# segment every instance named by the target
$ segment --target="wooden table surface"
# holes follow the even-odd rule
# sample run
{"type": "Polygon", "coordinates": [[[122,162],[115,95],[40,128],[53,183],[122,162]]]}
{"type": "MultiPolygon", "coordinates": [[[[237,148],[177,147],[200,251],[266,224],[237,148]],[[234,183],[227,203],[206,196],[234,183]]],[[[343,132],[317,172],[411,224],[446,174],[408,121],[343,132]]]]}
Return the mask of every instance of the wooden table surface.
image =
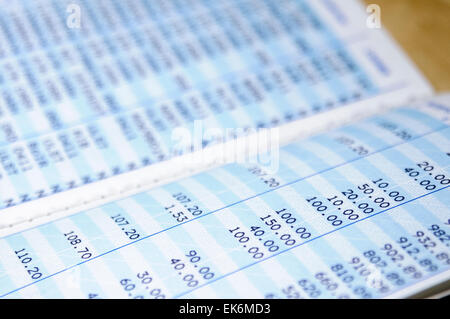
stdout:
{"type": "Polygon", "coordinates": [[[375,3],[379,5],[381,9],[381,21],[384,26],[403,48],[434,87],[437,92],[450,91],[450,0],[363,0],[367,4],[375,3]]]}

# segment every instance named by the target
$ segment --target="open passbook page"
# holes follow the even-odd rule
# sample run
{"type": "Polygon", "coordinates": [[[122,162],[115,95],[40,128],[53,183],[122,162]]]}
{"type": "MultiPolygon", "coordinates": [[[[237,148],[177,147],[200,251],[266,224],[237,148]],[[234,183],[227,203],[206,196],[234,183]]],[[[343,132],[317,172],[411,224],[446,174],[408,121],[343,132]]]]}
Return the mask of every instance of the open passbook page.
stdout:
{"type": "Polygon", "coordinates": [[[230,164],[125,198],[8,236],[0,240],[2,255],[0,267],[0,295],[10,297],[73,297],[174,298],[178,297],[253,298],[293,297],[300,298],[352,298],[405,297],[450,279],[450,218],[449,213],[450,159],[450,102],[448,98],[429,102],[420,108],[402,108],[282,147],[279,154],[279,168],[275,174],[269,174],[257,165],[230,164]]]}
{"type": "Polygon", "coordinates": [[[365,8],[357,1],[255,0],[209,1],[152,0],[40,1],[11,0],[0,9],[0,297],[121,297],[128,298],[221,297],[375,298],[411,296],[449,278],[450,251],[448,195],[449,164],[448,96],[431,98],[432,88],[382,28],[371,28],[365,8]]]}

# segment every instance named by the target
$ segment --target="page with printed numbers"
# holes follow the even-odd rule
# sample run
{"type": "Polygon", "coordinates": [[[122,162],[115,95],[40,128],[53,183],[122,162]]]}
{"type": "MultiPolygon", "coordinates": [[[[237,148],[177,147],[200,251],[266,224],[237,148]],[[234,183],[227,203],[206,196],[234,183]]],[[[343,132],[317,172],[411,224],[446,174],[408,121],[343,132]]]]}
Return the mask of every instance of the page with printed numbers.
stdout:
{"type": "MultiPolygon", "coordinates": [[[[128,189],[138,191],[138,185],[148,185],[148,180],[173,168],[155,170],[150,167],[179,155],[173,141],[173,130],[179,127],[192,128],[198,119],[207,128],[272,128],[291,122],[298,138],[327,128],[340,121],[353,119],[358,114],[373,114],[386,107],[431,94],[430,86],[383,29],[367,28],[367,15],[360,3],[354,0],[338,1],[270,1],[248,0],[216,1],[114,0],[78,1],[72,14],[69,0],[3,0],[0,12],[0,209],[29,204],[22,210],[14,210],[13,216],[1,220],[0,224],[16,224],[34,217],[22,211],[33,211],[40,215],[108,198],[118,197],[127,181],[134,180],[128,189]],[[79,26],[71,17],[79,12],[79,26]]],[[[218,141],[203,139],[202,146],[206,147],[218,141]]]]}
{"type": "Polygon", "coordinates": [[[358,0],[231,0],[227,1],[135,0],[0,0],[0,298],[360,298],[409,297],[446,282],[450,275],[450,220],[448,196],[450,147],[448,124],[450,97],[433,97],[431,86],[383,28],[373,27],[367,10],[358,0]],[[271,146],[260,144],[262,138],[269,138],[271,146]]]}
{"type": "Polygon", "coordinates": [[[441,101],[431,101],[421,108],[406,107],[288,145],[281,149],[279,168],[276,174],[269,174],[259,166],[231,164],[218,168],[5,237],[0,240],[0,297],[90,298],[200,298],[370,298],[406,296],[450,278],[450,216],[449,212],[450,156],[450,97],[441,101]]]}

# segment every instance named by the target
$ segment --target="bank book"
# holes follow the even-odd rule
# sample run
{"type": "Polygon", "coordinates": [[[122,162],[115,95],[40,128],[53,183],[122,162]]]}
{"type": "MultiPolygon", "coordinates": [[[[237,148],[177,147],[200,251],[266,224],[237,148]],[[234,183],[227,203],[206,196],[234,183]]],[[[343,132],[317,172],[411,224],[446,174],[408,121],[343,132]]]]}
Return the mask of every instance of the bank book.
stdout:
{"type": "Polygon", "coordinates": [[[435,95],[432,87],[377,21],[379,10],[355,0],[213,0],[35,0],[0,0],[0,298],[400,298],[444,295],[450,280],[450,94],[435,95]]]}

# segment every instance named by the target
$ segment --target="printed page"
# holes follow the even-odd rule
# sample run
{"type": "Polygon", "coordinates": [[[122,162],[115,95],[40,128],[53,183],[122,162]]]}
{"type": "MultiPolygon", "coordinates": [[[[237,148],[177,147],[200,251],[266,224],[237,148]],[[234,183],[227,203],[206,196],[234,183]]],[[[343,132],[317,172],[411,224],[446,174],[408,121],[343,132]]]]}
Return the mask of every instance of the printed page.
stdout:
{"type": "Polygon", "coordinates": [[[444,96],[418,107],[405,107],[285,146],[276,154],[244,164],[231,164],[218,168],[17,233],[4,236],[0,241],[0,296],[11,298],[25,297],[64,298],[357,298],[406,297],[450,278],[450,216],[449,212],[450,160],[450,96],[444,96]]]}
{"type": "MultiPolygon", "coordinates": [[[[180,150],[176,138],[179,127],[192,131],[201,124],[203,130],[237,128],[247,130],[277,127],[293,123],[279,139],[283,145],[293,138],[304,137],[418,97],[429,96],[431,89],[409,60],[397,47],[383,29],[373,28],[363,7],[356,0],[336,1],[269,1],[249,0],[233,1],[125,0],[91,1],[9,0],[0,2],[0,207],[4,213],[0,219],[0,228],[19,226],[31,220],[42,222],[101,204],[210,167],[206,162],[187,165],[185,160],[171,161],[196,148],[193,144],[180,150]]],[[[201,136],[199,146],[203,149],[228,139],[228,135],[220,139],[201,136]]]]}

